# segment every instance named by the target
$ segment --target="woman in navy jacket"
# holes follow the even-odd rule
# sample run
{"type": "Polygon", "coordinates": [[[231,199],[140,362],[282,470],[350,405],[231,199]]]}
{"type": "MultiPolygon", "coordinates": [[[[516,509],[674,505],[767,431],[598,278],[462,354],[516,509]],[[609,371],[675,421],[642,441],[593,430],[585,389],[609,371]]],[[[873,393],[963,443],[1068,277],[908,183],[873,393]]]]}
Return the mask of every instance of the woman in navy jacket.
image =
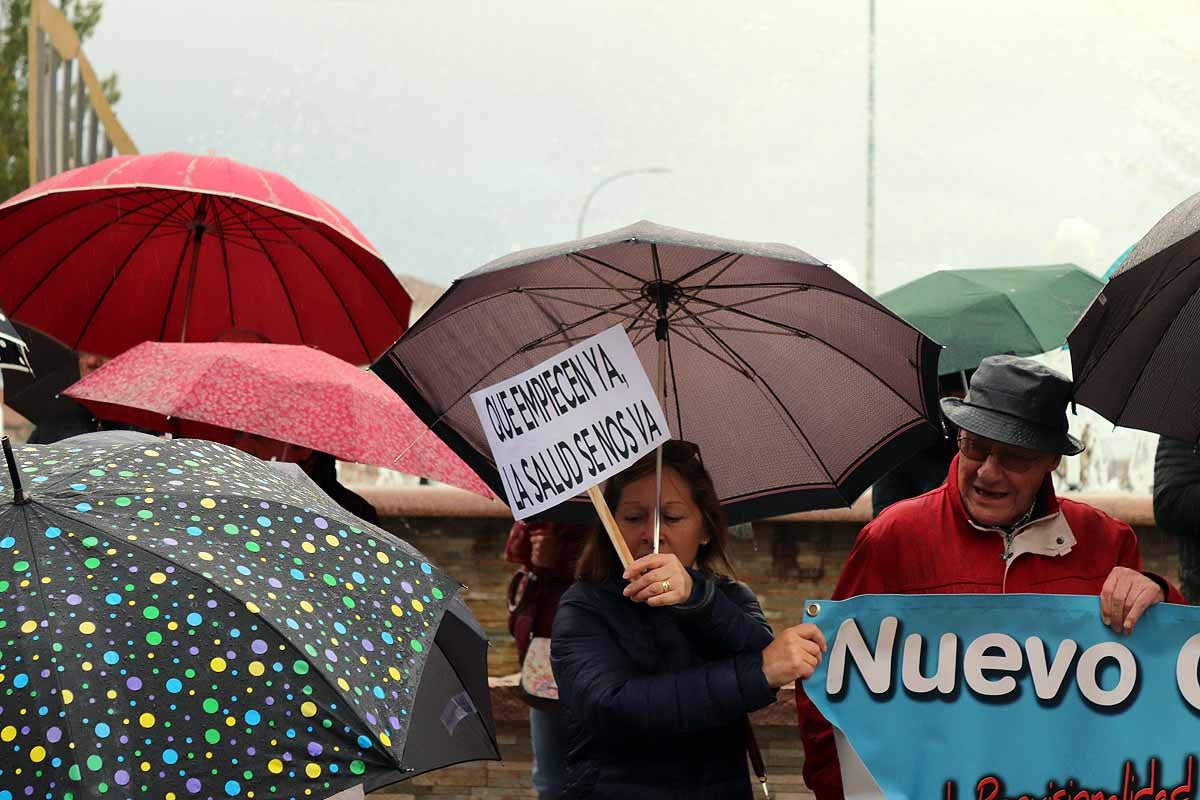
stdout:
{"type": "Polygon", "coordinates": [[[811,675],[826,645],[815,625],[797,625],[774,639],[753,592],[733,579],[726,551],[728,532],[713,485],[693,444],[673,440],[663,446],[660,553],[652,553],[655,457],[651,454],[608,482],[604,494],[636,561],[624,572],[602,532],[593,531],[579,564],[579,579],[562,597],[553,627],[552,661],[569,738],[565,798],[689,798],[752,798],[746,755],[747,735],[746,714],[773,702],[778,687],[811,675]]]}

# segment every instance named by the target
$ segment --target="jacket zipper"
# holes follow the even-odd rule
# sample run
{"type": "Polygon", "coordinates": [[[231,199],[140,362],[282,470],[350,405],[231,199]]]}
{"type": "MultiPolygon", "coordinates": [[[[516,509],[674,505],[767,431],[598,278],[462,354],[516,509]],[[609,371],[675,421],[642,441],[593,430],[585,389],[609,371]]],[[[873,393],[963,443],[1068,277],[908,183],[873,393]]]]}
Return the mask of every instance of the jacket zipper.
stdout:
{"type": "Polygon", "coordinates": [[[1051,518],[1055,514],[1049,514],[1027,522],[1012,531],[998,531],[1003,538],[1004,544],[1002,559],[1005,563],[1005,568],[1002,580],[1001,593],[1007,593],[1006,585],[1008,570],[1011,564],[1013,545],[1016,536],[1027,528],[1035,524],[1051,518]]]}
{"type": "Polygon", "coordinates": [[[1004,549],[1002,555],[1002,559],[1007,563],[1012,555],[1013,544],[1016,534],[1016,530],[1001,532],[1004,540],[1004,549]]]}

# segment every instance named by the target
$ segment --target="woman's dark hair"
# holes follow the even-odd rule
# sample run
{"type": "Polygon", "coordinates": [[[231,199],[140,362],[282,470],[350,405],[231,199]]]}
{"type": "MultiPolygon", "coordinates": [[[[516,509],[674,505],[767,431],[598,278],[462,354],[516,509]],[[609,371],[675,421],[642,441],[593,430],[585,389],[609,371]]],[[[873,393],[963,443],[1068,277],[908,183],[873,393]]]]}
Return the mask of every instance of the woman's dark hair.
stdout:
{"type": "MultiPolygon", "coordinates": [[[[693,443],[680,440],[669,440],[662,445],[664,470],[671,468],[682,478],[701,514],[708,540],[698,551],[697,566],[708,573],[736,577],[727,553],[729,534],[726,519],[713,483],[701,460],[698,447],[693,443]]],[[[621,564],[602,525],[597,523],[590,531],[577,568],[577,577],[585,582],[598,583],[605,581],[621,564]]],[[[626,486],[654,472],[656,468],[656,454],[653,450],[633,465],[607,481],[604,487],[603,496],[610,509],[615,510],[626,486]]]]}

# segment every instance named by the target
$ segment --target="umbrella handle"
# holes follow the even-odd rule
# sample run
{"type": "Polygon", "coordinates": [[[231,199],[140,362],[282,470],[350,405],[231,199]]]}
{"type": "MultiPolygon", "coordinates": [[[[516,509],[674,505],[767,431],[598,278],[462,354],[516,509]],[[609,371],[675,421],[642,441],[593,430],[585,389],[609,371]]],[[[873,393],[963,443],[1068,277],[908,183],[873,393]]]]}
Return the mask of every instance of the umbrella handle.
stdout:
{"type": "Polygon", "coordinates": [[[0,440],[4,453],[12,483],[14,496],[13,503],[18,505],[27,502],[28,498],[24,495],[19,473],[8,435],[4,436],[0,440]]]}
{"type": "Polygon", "coordinates": [[[628,568],[635,561],[615,521],[598,485],[588,489],[588,494],[618,555],[624,568],[628,568]]]}

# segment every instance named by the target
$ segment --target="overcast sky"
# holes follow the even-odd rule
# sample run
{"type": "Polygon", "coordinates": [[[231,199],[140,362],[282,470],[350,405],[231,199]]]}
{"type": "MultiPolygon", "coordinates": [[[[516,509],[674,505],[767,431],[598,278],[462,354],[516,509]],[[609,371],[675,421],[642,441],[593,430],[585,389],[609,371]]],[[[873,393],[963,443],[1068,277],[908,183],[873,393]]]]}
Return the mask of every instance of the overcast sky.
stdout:
{"type": "MultiPolygon", "coordinates": [[[[105,0],[103,22],[85,49],[100,74],[118,71],[124,95],[116,111],[141,151],[211,151],[281,173],[340,208],[360,227],[395,271],[442,284],[510,250],[572,239],[582,200],[597,182],[620,170],[660,166],[672,172],[623,178],[598,191],[585,222],[589,234],[643,219],[735,238],[777,241],[801,247],[857,279],[865,259],[865,196],[867,1],[657,2],[317,0],[105,0]]],[[[1200,187],[1200,2],[1193,0],[942,2],[880,0],[877,15],[877,289],[885,290],[939,267],[1073,262],[1100,272],[1164,213],[1200,187]]]]}

